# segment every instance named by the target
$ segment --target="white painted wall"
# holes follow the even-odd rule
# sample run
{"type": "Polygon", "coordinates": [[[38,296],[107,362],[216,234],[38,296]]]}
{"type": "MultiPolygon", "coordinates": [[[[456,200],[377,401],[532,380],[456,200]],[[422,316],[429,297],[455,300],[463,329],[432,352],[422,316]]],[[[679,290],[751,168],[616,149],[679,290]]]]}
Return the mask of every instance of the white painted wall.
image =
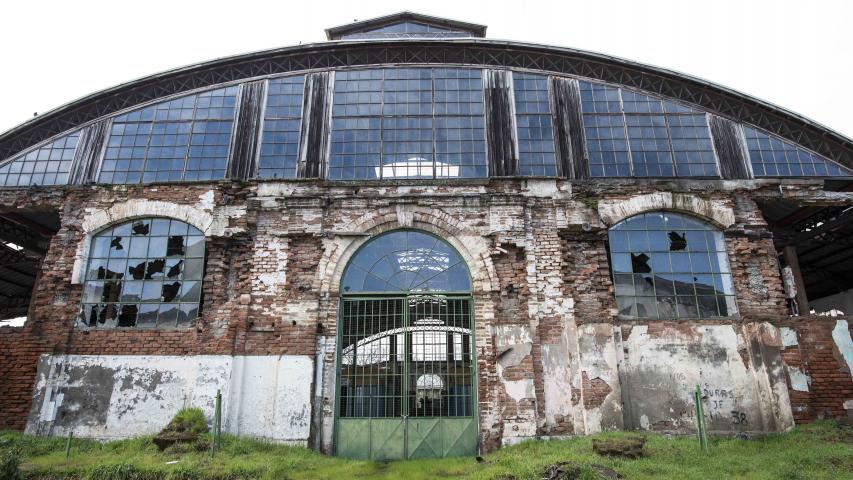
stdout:
{"type": "Polygon", "coordinates": [[[313,359],[308,356],[129,356],[43,355],[39,364],[33,404],[27,427],[27,433],[47,435],[65,435],[72,429],[75,436],[105,439],[123,438],[156,433],[166,425],[177,410],[186,406],[202,407],[210,424],[213,418],[216,391],[221,389],[223,400],[223,430],[228,433],[265,438],[276,441],[307,445],[311,421],[311,392],[313,377],[313,359]]]}
{"type": "MultiPolygon", "coordinates": [[[[651,336],[646,325],[638,325],[623,340],[625,355],[625,382],[622,392],[626,392],[633,424],[642,429],[654,429],[656,424],[663,430],[690,431],[694,429],[695,412],[694,391],[698,384],[703,394],[705,413],[709,417],[708,426],[711,431],[730,432],[734,431],[761,432],[784,430],[794,425],[780,356],[775,352],[777,359],[764,358],[769,352],[752,352],[753,345],[747,345],[733,325],[714,325],[692,326],[680,329],[673,327],[651,336]],[[761,358],[763,363],[759,365],[754,364],[756,358],[761,358]]],[[[772,344],[781,346],[778,330],[768,324],[761,324],[761,333],[772,340],[772,344]]]]}

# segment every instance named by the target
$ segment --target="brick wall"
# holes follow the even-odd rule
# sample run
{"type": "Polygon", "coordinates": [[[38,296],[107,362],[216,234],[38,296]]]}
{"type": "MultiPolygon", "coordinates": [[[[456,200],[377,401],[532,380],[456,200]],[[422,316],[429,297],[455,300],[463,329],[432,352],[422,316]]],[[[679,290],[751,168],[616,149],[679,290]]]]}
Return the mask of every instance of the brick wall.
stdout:
{"type": "Polygon", "coordinates": [[[820,419],[832,419],[853,418],[853,376],[841,349],[844,345],[836,339],[844,334],[853,335],[853,319],[834,317],[806,316],[808,317],[793,317],[777,323],[783,330],[783,343],[782,356],[788,371],[788,383],[792,409],[796,423],[806,423],[820,419]],[[845,332],[843,321],[848,324],[845,332]],[[845,409],[845,402],[849,403],[845,409]]]}
{"type": "Polygon", "coordinates": [[[22,430],[25,426],[32,397],[33,384],[36,374],[36,370],[39,354],[45,351],[45,345],[36,339],[37,335],[32,332],[27,332],[24,327],[0,327],[0,430],[7,429],[22,430]]]}
{"type": "MultiPolygon", "coordinates": [[[[583,326],[597,332],[602,342],[612,340],[611,324],[619,325],[610,273],[605,226],[595,221],[595,204],[602,199],[626,199],[655,191],[651,186],[625,186],[616,194],[607,189],[581,185],[570,195],[560,184],[557,193],[536,196],[519,180],[494,180],[489,183],[454,186],[442,184],[426,187],[350,187],[298,181],[277,193],[268,183],[264,195],[257,184],[176,185],[144,188],[131,186],[69,188],[65,193],[0,191],[0,200],[9,210],[37,208],[61,212],[62,227],[52,239],[29,322],[23,328],[0,331],[0,426],[22,428],[29,410],[39,353],[179,355],[212,354],[266,355],[271,354],[315,355],[318,334],[334,339],[337,316],[338,281],[342,265],[364,236],[404,226],[428,230],[453,242],[465,256],[475,280],[474,289],[481,431],[484,448],[493,449],[510,435],[558,435],[583,433],[577,415],[613,402],[618,382],[602,380],[602,374],[588,375],[582,358],[567,345],[583,326]],[[163,201],[203,209],[224,226],[217,234],[208,236],[201,316],[192,328],[180,330],[89,330],[73,327],[83,286],[71,282],[75,256],[84,236],[84,221],[91,212],[133,200],[163,201]],[[530,351],[497,370],[506,342],[496,332],[520,332],[515,351],[530,351]],[[507,383],[530,382],[533,394],[517,399],[507,393],[507,383]]],[[[726,230],[726,242],[742,320],[785,321],[785,307],[775,254],[756,203],[745,195],[706,191],[703,186],[694,193],[733,207],[737,222],[726,230]]],[[[785,361],[810,367],[816,388],[806,396],[793,392],[790,397],[814,410],[840,413],[838,396],[847,394],[842,362],[828,351],[826,326],[816,321],[814,331],[801,325],[806,339],[794,350],[784,349],[785,361]]],[[[326,421],[333,415],[334,386],[329,383],[320,395],[326,421]]],[[[326,379],[334,377],[334,353],[325,351],[326,379]]]]}

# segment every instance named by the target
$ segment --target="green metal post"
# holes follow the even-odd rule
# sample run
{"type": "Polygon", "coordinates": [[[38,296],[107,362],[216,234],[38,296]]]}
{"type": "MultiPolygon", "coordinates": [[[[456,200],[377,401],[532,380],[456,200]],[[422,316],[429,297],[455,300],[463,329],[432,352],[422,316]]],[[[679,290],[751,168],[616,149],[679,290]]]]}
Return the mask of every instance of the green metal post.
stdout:
{"type": "Polygon", "coordinates": [[[705,452],[709,452],[709,443],[707,433],[707,426],[702,403],[702,398],[701,389],[698,384],[694,393],[696,408],[696,416],[697,432],[701,449],[705,452]]]}
{"type": "Polygon", "coordinates": [[[73,431],[69,431],[65,449],[65,455],[66,459],[69,458],[70,454],[72,437],[73,437],[73,431]]]}
{"type": "Polygon", "coordinates": [[[214,452],[220,448],[221,432],[221,392],[218,388],[216,396],[215,409],[214,434],[214,452]]]}

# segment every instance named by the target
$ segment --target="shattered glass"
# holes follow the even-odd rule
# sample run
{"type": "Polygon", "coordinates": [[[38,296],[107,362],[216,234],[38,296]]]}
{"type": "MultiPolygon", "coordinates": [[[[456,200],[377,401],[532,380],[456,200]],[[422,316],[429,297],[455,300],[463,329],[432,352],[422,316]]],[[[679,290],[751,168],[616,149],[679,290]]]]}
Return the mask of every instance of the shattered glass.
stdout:
{"type": "Polygon", "coordinates": [[[183,222],[162,218],[147,218],[134,220],[102,231],[92,239],[89,263],[87,268],[79,323],[92,327],[170,327],[191,325],[198,316],[204,263],[204,236],[199,230],[183,222]]]}
{"type": "Polygon", "coordinates": [[[685,215],[667,212],[643,213],[622,221],[611,228],[609,235],[611,266],[619,315],[635,318],[701,318],[733,316],[737,313],[734,289],[722,232],[699,220],[685,215]]]}

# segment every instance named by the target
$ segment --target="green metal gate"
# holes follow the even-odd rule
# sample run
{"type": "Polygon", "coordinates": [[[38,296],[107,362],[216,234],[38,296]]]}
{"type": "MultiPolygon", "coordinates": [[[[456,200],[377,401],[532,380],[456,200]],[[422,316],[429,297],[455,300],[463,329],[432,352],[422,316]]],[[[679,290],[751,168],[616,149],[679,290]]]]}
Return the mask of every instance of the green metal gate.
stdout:
{"type": "Polygon", "coordinates": [[[412,294],[399,296],[342,298],[338,328],[338,362],[335,442],[337,455],[352,458],[381,460],[472,455],[477,454],[478,434],[476,415],[476,374],[472,320],[472,302],[470,296],[412,294]]]}

